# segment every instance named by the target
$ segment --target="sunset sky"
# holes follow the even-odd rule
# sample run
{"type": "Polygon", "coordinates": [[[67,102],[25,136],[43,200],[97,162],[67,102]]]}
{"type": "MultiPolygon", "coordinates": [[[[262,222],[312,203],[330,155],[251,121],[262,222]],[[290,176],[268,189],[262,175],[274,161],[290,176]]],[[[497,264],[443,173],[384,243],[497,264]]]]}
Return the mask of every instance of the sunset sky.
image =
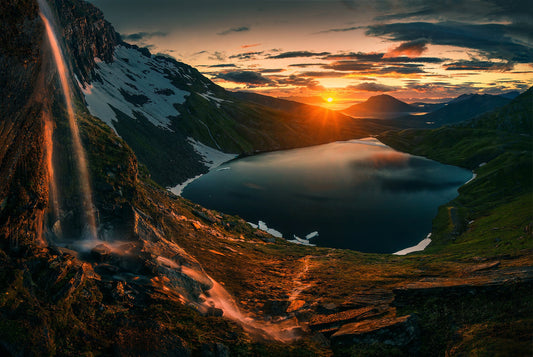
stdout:
{"type": "Polygon", "coordinates": [[[515,90],[523,91],[533,84],[533,8],[528,1],[498,0],[446,1],[368,0],[203,0],[187,1],[165,0],[90,0],[101,9],[125,41],[150,48],[152,53],[164,53],[193,66],[218,84],[230,90],[249,90],[279,97],[316,97],[317,103],[340,108],[374,95],[385,93],[407,101],[434,101],[473,92],[495,94],[515,90]],[[327,105],[326,98],[333,98],[333,102],[327,105]]]}

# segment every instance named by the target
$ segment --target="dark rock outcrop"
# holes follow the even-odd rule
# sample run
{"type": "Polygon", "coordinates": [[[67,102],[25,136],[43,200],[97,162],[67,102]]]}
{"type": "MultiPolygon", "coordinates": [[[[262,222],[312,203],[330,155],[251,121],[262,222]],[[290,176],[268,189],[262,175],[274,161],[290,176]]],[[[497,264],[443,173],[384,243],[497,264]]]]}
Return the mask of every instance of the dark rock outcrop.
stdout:
{"type": "Polygon", "coordinates": [[[67,51],[74,64],[73,69],[78,78],[82,83],[89,82],[95,79],[95,63],[94,58],[96,57],[106,62],[112,62],[114,49],[116,45],[120,42],[120,36],[115,31],[111,24],[105,20],[102,11],[86,1],[66,0],[54,0],[53,3],[60,16],[57,16],[60,22],[67,51]]]}
{"type": "Polygon", "coordinates": [[[380,343],[392,346],[405,347],[412,343],[416,338],[418,334],[418,327],[416,317],[412,315],[407,316],[383,318],[384,319],[368,320],[344,325],[340,330],[333,334],[331,338],[333,344],[341,345],[364,344],[372,345],[380,343]]]}

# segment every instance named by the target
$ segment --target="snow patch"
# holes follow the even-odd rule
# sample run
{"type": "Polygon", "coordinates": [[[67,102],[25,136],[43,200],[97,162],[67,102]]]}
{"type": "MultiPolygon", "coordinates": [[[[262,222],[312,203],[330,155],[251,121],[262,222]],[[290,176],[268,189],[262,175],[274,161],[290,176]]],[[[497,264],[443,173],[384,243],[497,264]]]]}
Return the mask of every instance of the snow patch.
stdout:
{"type": "Polygon", "coordinates": [[[287,241],[292,243],[304,245],[309,246],[316,246],[316,245],[309,242],[309,239],[303,239],[295,235],[293,235],[293,239],[291,240],[287,240],[287,241]]]}
{"type": "Polygon", "coordinates": [[[218,109],[219,108],[222,106],[220,104],[224,102],[230,102],[230,101],[219,98],[214,95],[214,93],[208,91],[205,93],[196,93],[205,99],[209,101],[214,102],[218,109]]]}
{"type": "Polygon", "coordinates": [[[238,156],[235,154],[228,154],[210,147],[190,137],[186,140],[192,145],[194,149],[198,154],[202,156],[203,162],[210,170],[219,166],[223,163],[232,160],[238,156]]]}
{"type": "Polygon", "coordinates": [[[477,175],[476,173],[473,173],[473,175],[471,179],[467,181],[464,185],[466,185],[470,183],[471,182],[476,179],[477,175]]]}
{"type": "Polygon", "coordinates": [[[79,83],[91,114],[99,118],[115,130],[114,123],[117,119],[116,114],[112,107],[116,108],[130,117],[135,118],[135,112],[142,114],[154,125],[170,130],[171,117],[175,117],[181,115],[174,105],[184,103],[190,92],[176,88],[166,74],[183,77],[181,69],[171,62],[154,56],[148,58],[142,54],[138,50],[121,46],[116,46],[114,54],[114,61],[110,63],[99,61],[95,69],[101,81],[96,80],[89,84],[85,83],[79,83]],[[161,92],[169,93],[171,95],[162,95],[161,92]]]}
{"type": "Polygon", "coordinates": [[[194,181],[202,176],[203,176],[203,173],[192,178],[187,179],[186,181],[173,187],[167,189],[169,190],[173,193],[178,196],[181,196],[183,191],[187,185],[188,185],[194,181]]]}
{"type": "Polygon", "coordinates": [[[272,228],[269,228],[264,221],[259,221],[258,224],[258,228],[263,231],[268,233],[275,237],[279,238],[283,238],[282,233],[272,228]]]}
{"type": "Polygon", "coordinates": [[[406,248],[397,252],[393,253],[393,255],[405,255],[413,252],[422,251],[430,244],[432,240],[430,238],[432,234],[430,232],[425,239],[424,239],[416,245],[411,247],[406,248]]]}
{"type": "MultiPolygon", "coordinates": [[[[212,148],[190,137],[186,140],[192,145],[194,150],[202,157],[202,162],[210,171],[216,168],[225,162],[229,161],[233,159],[238,155],[234,154],[228,154],[212,148]]],[[[201,174],[188,179],[184,182],[168,189],[177,196],[181,196],[185,187],[197,179],[204,175],[201,174]]],[[[229,167],[225,167],[217,170],[218,171],[225,170],[229,170],[229,167]]]]}
{"type": "Polygon", "coordinates": [[[306,239],[308,240],[318,237],[319,235],[318,231],[313,231],[315,232],[312,232],[306,235],[306,239]]]}

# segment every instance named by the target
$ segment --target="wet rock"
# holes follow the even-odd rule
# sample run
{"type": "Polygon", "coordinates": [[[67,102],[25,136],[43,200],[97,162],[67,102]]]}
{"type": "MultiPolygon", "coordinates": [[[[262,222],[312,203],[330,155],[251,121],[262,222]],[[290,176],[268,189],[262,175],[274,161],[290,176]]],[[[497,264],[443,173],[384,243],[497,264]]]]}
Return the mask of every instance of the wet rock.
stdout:
{"type": "Polygon", "coordinates": [[[119,268],[110,264],[102,263],[103,264],[98,264],[98,265],[94,267],[95,272],[101,275],[111,275],[117,273],[119,270],[119,268]]]}
{"type": "Polygon", "coordinates": [[[106,260],[109,256],[111,253],[111,248],[108,246],[104,244],[97,244],[91,251],[91,257],[96,260],[102,262],[106,260]]]}
{"type": "Polygon", "coordinates": [[[223,310],[215,307],[209,307],[205,313],[204,315],[206,316],[221,317],[223,316],[223,310]]]}
{"type": "Polygon", "coordinates": [[[404,347],[409,345],[418,337],[419,331],[416,317],[413,315],[398,317],[390,317],[374,320],[365,320],[360,322],[350,323],[343,326],[331,336],[332,343],[337,345],[372,344],[383,344],[393,346],[404,347]]]}
{"type": "Polygon", "coordinates": [[[289,306],[290,306],[290,301],[286,300],[269,300],[265,302],[264,307],[264,311],[265,313],[270,315],[275,316],[285,315],[289,306]]]}

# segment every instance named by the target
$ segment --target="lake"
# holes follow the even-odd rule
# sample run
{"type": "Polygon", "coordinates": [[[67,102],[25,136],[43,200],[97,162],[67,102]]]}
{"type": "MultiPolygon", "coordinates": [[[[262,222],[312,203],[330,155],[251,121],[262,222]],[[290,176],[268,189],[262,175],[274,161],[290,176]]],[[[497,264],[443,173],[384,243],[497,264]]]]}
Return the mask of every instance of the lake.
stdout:
{"type": "Polygon", "coordinates": [[[208,208],[239,216],[251,223],[265,222],[267,226],[281,232],[284,238],[293,239],[293,235],[303,238],[313,232],[320,234],[309,241],[319,246],[348,249],[377,253],[392,253],[417,244],[431,231],[432,221],[436,214],[438,207],[457,196],[457,188],[472,178],[472,173],[464,169],[439,163],[428,159],[396,151],[373,138],[367,138],[298,149],[266,153],[234,160],[224,164],[189,184],[183,191],[182,196],[208,208]]]}

